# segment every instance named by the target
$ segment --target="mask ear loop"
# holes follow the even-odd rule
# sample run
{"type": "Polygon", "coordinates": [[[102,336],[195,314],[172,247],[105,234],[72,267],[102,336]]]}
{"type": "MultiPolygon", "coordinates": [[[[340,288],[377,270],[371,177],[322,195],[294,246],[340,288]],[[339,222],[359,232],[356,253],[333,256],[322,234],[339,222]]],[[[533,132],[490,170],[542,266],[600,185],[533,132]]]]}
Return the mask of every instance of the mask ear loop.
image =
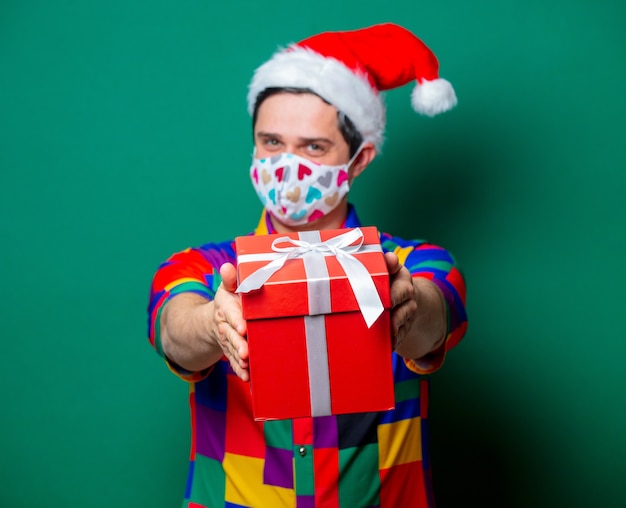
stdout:
{"type": "Polygon", "coordinates": [[[361,153],[366,143],[362,142],[359,146],[355,153],[351,158],[346,165],[346,168],[349,170],[358,157],[361,153]]]}

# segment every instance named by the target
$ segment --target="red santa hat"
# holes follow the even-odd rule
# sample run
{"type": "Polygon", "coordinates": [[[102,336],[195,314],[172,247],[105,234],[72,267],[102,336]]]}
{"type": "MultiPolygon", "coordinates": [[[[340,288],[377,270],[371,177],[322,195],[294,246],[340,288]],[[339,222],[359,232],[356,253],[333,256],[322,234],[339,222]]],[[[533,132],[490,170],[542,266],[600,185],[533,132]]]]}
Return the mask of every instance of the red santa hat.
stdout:
{"type": "Polygon", "coordinates": [[[265,89],[275,87],[289,87],[309,89],[336,107],[350,118],[365,140],[373,143],[379,148],[382,144],[385,125],[385,107],[380,92],[402,86],[414,80],[416,85],[411,95],[411,103],[416,112],[432,117],[456,106],[457,100],[452,84],[438,76],[438,62],[436,56],[424,43],[408,30],[395,24],[385,23],[357,30],[340,32],[326,32],[312,36],[275,53],[272,58],[257,69],[250,84],[247,100],[249,114],[253,113],[258,95],[265,89]]]}

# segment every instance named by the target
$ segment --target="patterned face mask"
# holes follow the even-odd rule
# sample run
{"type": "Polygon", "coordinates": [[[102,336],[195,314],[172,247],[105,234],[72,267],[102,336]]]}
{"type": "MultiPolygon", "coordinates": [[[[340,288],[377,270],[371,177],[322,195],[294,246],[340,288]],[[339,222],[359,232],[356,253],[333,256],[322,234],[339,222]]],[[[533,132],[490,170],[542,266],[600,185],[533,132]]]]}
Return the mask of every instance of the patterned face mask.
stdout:
{"type": "Polygon", "coordinates": [[[253,158],[250,173],[253,185],[264,207],[281,222],[289,226],[299,226],[318,219],[326,215],[336,208],[349,191],[348,169],[359,154],[360,148],[347,164],[335,166],[318,164],[303,157],[289,153],[282,153],[270,158],[262,159],[253,158]]]}

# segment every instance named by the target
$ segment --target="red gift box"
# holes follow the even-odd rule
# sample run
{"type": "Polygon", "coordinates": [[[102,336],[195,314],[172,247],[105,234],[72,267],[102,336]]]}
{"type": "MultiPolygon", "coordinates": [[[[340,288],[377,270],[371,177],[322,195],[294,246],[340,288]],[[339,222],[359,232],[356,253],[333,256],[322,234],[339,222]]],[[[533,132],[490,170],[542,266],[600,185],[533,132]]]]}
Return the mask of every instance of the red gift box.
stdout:
{"type": "Polygon", "coordinates": [[[243,315],[247,322],[252,402],[255,420],[280,419],[387,410],[394,408],[394,390],[391,358],[389,277],[377,230],[374,226],[350,229],[311,231],[236,238],[238,290],[241,294],[243,315]]]}

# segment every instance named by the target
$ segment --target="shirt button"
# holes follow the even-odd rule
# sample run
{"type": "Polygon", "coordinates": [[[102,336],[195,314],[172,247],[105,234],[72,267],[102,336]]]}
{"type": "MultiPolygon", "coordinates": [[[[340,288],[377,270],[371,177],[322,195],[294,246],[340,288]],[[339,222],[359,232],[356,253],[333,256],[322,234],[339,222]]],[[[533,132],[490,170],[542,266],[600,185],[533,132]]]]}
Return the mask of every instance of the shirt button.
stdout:
{"type": "Polygon", "coordinates": [[[304,457],[306,454],[306,448],[303,446],[302,445],[299,449],[299,452],[302,457],[304,457]]]}

